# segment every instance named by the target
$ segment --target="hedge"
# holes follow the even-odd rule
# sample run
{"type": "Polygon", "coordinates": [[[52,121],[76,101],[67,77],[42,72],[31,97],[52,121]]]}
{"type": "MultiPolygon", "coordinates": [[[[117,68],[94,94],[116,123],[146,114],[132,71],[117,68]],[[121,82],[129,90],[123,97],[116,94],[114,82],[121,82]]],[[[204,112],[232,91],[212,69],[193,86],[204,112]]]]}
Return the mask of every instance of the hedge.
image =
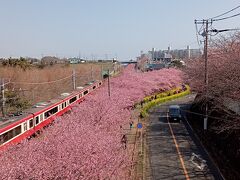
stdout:
{"type": "Polygon", "coordinates": [[[155,106],[161,103],[175,99],[190,94],[190,88],[187,84],[186,86],[186,90],[182,92],[178,92],[181,91],[181,88],[176,88],[159,94],[146,97],[145,97],[143,101],[144,103],[143,107],[140,113],[141,118],[142,117],[146,117],[148,114],[148,110],[154,106],[155,106]],[[156,99],[152,99],[155,98],[156,95],[156,99]]]}
{"type": "Polygon", "coordinates": [[[174,94],[176,94],[180,92],[181,92],[181,88],[177,87],[178,88],[175,88],[171,90],[170,90],[160,93],[148,96],[143,99],[143,103],[146,103],[153,100],[154,99],[162,98],[163,97],[170,96],[174,94]]]}

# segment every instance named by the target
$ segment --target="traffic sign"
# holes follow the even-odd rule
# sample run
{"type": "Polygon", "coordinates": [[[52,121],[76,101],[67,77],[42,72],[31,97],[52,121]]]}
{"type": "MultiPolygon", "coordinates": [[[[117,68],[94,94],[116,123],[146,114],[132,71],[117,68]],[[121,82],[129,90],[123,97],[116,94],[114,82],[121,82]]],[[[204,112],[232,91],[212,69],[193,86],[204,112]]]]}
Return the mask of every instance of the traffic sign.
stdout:
{"type": "Polygon", "coordinates": [[[137,126],[138,129],[141,129],[143,127],[142,124],[143,123],[138,123],[137,126]]]}

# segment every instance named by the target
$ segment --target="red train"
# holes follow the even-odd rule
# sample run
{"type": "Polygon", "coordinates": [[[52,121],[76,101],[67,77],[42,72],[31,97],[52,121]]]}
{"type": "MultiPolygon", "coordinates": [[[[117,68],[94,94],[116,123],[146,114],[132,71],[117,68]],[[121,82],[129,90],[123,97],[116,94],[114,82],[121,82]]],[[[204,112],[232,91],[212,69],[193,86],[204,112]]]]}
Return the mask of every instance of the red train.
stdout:
{"type": "Polygon", "coordinates": [[[102,81],[95,81],[97,82],[90,83],[90,85],[85,87],[81,90],[75,91],[71,94],[65,94],[65,96],[49,101],[46,103],[39,103],[29,110],[21,115],[20,116],[11,118],[7,121],[0,123],[0,150],[5,148],[10,145],[18,143],[22,140],[32,135],[51,123],[55,118],[56,116],[60,116],[71,109],[74,104],[82,102],[84,99],[84,97],[102,85],[102,81]]]}

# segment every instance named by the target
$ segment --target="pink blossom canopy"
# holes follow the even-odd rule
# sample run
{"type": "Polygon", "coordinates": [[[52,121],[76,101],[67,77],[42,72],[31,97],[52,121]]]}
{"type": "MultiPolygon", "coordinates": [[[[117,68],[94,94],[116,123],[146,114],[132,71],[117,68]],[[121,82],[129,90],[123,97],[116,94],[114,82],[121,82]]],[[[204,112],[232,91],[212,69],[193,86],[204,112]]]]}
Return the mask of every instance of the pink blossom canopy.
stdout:
{"type": "Polygon", "coordinates": [[[8,151],[1,152],[0,159],[0,175],[1,179],[124,179],[127,170],[131,165],[131,149],[126,150],[122,147],[121,142],[122,130],[118,127],[128,123],[131,116],[131,107],[146,96],[155,92],[167,90],[182,83],[182,72],[175,69],[166,69],[144,73],[136,72],[132,66],[127,66],[121,75],[110,79],[111,91],[111,98],[108,97],[108,88],[106,81],[102,87],[86,97],[86,100],[79,105],[74,106],[71,113],[57,118],[53,125],[43,130],[43,133],[36,137],[11,147],[8,151]]]}

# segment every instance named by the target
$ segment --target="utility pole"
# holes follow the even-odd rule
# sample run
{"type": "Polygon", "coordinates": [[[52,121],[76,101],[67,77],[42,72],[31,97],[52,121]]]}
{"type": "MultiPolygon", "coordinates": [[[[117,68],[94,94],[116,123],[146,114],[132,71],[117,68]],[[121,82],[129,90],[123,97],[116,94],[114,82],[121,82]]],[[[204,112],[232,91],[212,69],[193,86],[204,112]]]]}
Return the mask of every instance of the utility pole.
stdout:
{"type": "Polygon", "coordinates": [[[93,66],[91,64],[91,79],[93,82],[93,66]]]}
{"type": "Polygon", "coordinates": [[[110,98],[110,72],[108,68],[108,94],[110,98]]]}
{"type": "Polygon", "coordinates": [[[101,63],[101,79],[103,79],[103,65],[101,63]]]}
{"type": "Polygon", "coordinates": [[[5,117],[5,100],[6,102],[5,95],[5,85],[4,78],[2,78],[1,82],[2,84],[1,85],[2,99],[2,116],[5,117]]]}
{"type": "Polygon", "coordinates": [[[32,101],[35,102],[35,96],[34,89],[32,89],[32,101]]]}
{"type": "MultiPolygon", "coordinates": [[[[195,20],[195,24],[200,24],[205,25],[204,31],[201,35],[205,38],[204,41],[204,55],[205,65],[204,74],[205,94],[205,111],[204,126],[204,130],[207,130],[208,118],[208,32],[209,32],[208,28],[209,24],[209,19],[204,19],[206,20],[195,20]]],[[[211,21],[210,23],[212,23],[212,19],[211,21]]]]}
{"type": "Polygon", "coordinates": [[[79,61],[81,58],[81,52],[79,50],[79,61]]]}
{"type": "Polygon", "coordinates": [[[72,76],[73,90],[77,89],[76,88],[76,76],[75,69],[73,69],[72,72],[72,76]]]}
{"type": "Polygon", "coordinates": [[[208,118],[208,27],[209,23],[207,19],[206,21],[206,25],[205,30],[204,36],[205,35],[204,53],[205,61],[205,89],[206,95],[205,99],[206,97],[205,111],[204,126],[204,130],[207,130],[208,118]]]}

